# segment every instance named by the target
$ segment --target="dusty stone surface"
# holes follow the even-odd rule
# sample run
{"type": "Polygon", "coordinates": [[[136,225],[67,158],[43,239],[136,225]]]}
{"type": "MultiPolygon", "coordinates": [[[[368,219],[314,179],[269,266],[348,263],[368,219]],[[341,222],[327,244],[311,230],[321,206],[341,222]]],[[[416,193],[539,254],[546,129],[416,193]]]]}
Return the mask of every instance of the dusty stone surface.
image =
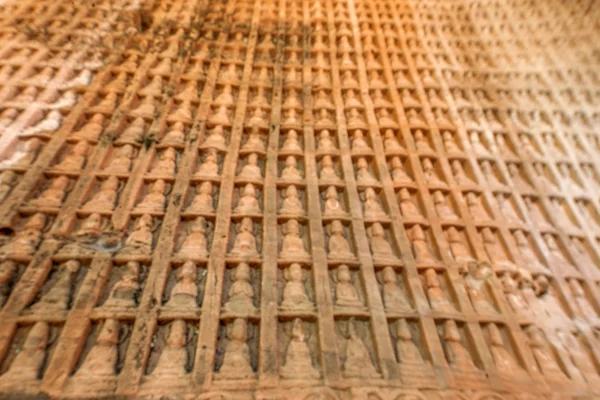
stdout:
{"type": "Polygon", "coordinates": [[[157,399],[562,400],[591,399],[600,397],[600,131],[600,91],[598,29],[600,6],[593,1],[403,0],[128,0],[75,2],[59,0],[3,0],[0,9],[0,398],[150,398],[157,399]]]}

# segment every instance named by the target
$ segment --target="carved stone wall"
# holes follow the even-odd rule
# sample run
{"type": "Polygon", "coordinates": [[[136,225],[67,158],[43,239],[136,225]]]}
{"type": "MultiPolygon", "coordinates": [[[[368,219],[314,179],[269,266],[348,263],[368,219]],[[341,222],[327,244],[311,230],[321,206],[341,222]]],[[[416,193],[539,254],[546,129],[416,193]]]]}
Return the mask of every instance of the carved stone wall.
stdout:
{"type": "Polygon", "coordinates": [[[61,0],[5,0],[0,5],[0,397],[226,399],[492,400],[591,399],[600,397],[600,75],[600,6],[595,1],[445,0],[103,0],[80,2],[61,0]]]}

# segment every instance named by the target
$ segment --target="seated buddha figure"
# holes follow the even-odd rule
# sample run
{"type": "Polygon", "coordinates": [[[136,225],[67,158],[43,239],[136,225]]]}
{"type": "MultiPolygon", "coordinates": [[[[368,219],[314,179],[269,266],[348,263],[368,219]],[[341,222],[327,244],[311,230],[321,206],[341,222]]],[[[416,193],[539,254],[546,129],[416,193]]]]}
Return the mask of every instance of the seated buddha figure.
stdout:
{"type": "Polygon", "coordinates": [[[280,374],[283,379],[318,379],[321,375],[313,366],[309,347],[306,341],[306,336],[301,318],[295,318],[292,324],[292,329],[289,343],[286,350],[285,361],[281,368],[280,374]]]}
{"type": "Polygon", "coordinates": [[[377,195],[375,191],[372,187],[367,187],[364,192],[364,200],[363,204],[364,210],[364,218],[369,219],[387,219],[387,215],[381,206],[378,201],[377,195]]]}
{"type": "Polygon", "coordinates": [[[301,174],[297,167],[297,161],[295,156],[288,156],[285,162],[285,166],[282,171],[280,178],[287,181],[297,181],[302,180],[301,174]]]}
{"type": "Polygon", "coordinates": [[[176,171],[176,164],[177,154],[174,148],[169,147],[162,152],[159,159],[155,164],[151,170],[149,174],[164,176],[173,176],[176,171]]]}
{"type": "Polygon", "coordinates": [[[134,211],[138,212],[149,213],[159,213],[164,211],[165,201],[165,180],[159,179],[152,183],[149,191],[143,198],[141,202],[135,207],[134,211]]]}
{"type": "Polygon", "coordinates": [[[88,143],[85,141],[80,141],[72,148],[71,152],[67,155],[57,164],[53,168],[57,169],[75,171],[80,170],[83,166],[85,162],[88,149],[88,143]]]}
{"type": "Polygon", "coordinates": [[[299,197],[297,189],[295,185],[289,185],[285,190],[283,195],[284,199],[280,208],[278,212],[282,215],[304,215],[305,213],[303,205],[299,197]]]}
{"type": "Polygon", "coordinates": [[[358,293],[352,281],[352,276],[349,268],[345,265],[340,265],[334,273],[333,277],[335,284],[335,305],[339,307],[362,308],[365,306],[359,298],[358,293]]]}
{"type": "Polygon", "coordinates": [[[325,155],[321,160],[321,164],[319,173],[319,177],[321,181],[325,182],[329,182],[333,183],[341,181],[334,168],[333,158],[329,155],[325,155]]]}
{"type": "Polygon", "coordinates": [[[153,224],[153,218],[148,214],[144,214],[136,220],[133,230],[126,240],[125,243],[125,247],[122,251],[128,253],[133,252],[138,253],[149,254],[152,248],[153,236],[152,232],[153,224]]]}
{"type": "Polygon", "coordinates": [[[213,187],[211,181],[204,181],[195,186],[196,193],[190,205],[187,210],[188,212],[197,213],[205,213],[209,214],[215,211],[213,203],[213,187]]]}
{"type": "Polygon", "coordinates": [[[185,258],[194,259],[200,259],[207,258],[208,256],[206,233],[206,223],[204,217],[196,217],[191,224],[188,229],[187,235],[177,255],[185,258]]]}
{"type": "Polygon", "coordinates": [[[103,211],[112,211],[115,205],[117,198],[120,184],[119,179],[115,176],[110,176],[105,180],[101,182],[99,191],[92,196],[92,198],[83,205],[82,209],[86,210],[103,211]]]}
{"type": "Polygon", "coordinates": [[[439,280],[438,275],[434,269],[426,269],[425,274],[426,292],[431,308],[435,311],[447,312],[451,312],[455,311],[453,307],[450,303],[445,296],[439,280]]]}
{"type": "Polygon", "coordinates": [[[384,228],[379,222],[374,222],[368,229],[368,233],[370,244],[371,251],[375,262],[397,262],[397,258],[390,244],[387,240],[384,228]]]}
{"type": "Polygon", "coordinates": [[[256,309],[254,305],[254,299],[255,295],[254,290],[251,284],[251,273],[249,265],[245,263],[241,263],[231,272],[231,285],[228,291],[228,297],[227,301],[223,307],[224,311],[237,314],[250,314],[256,312],[256,309]]]}
{"type": "Polygon", "coordinates": [[[292,310],[311,310],[314,306],[307,294],[304,284],[305,279],[303,270],[300,264],[296,263],[292,263],[289,267],[284,270],[284,278],[286,282],[283,291],[283,299],[281,305],[281,309],[292,310]]]}
{"type": "Polygon", "coordinates": [[[344,211],[342,205],[338,199],[338,195],[337,190],[335,186],[329,186],[326,191],[325,198],[323,217],[343,217],[347,215],[346,211],[344,211]]]}
{"type": "Polygon", "coordinates": [[[197,268],[193,261],[186,261],[177,271],[177,280],[172,289],[168,300],[164,307],[184,310],[197,307],[198,286],[196,282],[197,276],[197,268]]]}
{"type": "Polygon", "coordinates": [[[203,160],[198,167],[197,172],[193,175],[196,177],[209,177],[211,178],[219,176],[219,168],[218,161],[217,152],[214,148],[209,148],[206,152],[206,154],[203,160]]]}
{"type": "Polygon", "coordinates": [[[36,213],[28,219],[23,228],[17,231],[10,241],[1,247],[0,248],[0,257],[17,256],[28,256],[33,255],[42,239],[44,229],[46,225],[46,215],[42,213],[36,213]]]}
{"type": "Polygon", "coordinates": [[[289,219],[282,230],[283,234],[282,248],[280,253],[280,257],[285,258],[306,258],[310,255],[306,252],[304,243],[300,234],[300,225],[298,221],[294,219],[289,219]]]}
{"type": "Polygon", "coordinates": [[[348,378],[353,378],[374,379],[379,377],[379,374],[373,365],[370,355],[367,348],[355,328],[355,322],[352,317],[348,323],[348,328],[347,341],[345,355],[345,361],[343,367],[343,375],[348,378]]]}
{"type": "Polygon", "coordinates": [[[238,203],[233,212],[237,214],[260,214],[261,211],[258,200],[256,196],[256,190],[254,185],[248,182],[241,190],[240,188],[241,194],[238,203]]]}
{"type": "Polygon", "coordinates": [[[258,257],[259,255],[256,246],[256,241],[253,230],[253,222],[251,218],[245,216],[242,220],[238,228],[237,234],[235,238],[233,247],[230,253],[230,256],[235,257],[258,257]]]}
{"type": "Polygon", "coordinates": [[[260,166],[258,166],[258,155],[255,153],[251,153],[247,158],[247,162],[241,169],[238,178],[253,180],[262,180],[262,172],[260,166]]]}
{"type": "Polygon", "coordinates": [[[344,235],[344,227],[341,221],[337,220],[333,220],[329,226],[329,231],[330,235],[328,239],[328,257],[331,259],[339,259],[354,260],[355,257],[351,250],[348,242],[344,235]]]}
{"type": "Polygon", "coordinates": [[[50,330],[50,326],[48,322],[44,321],[34,323],[29,331],[24,342],[17,351],[16,355],[5,372],[0,377],[0,387],[7,391],[14,385],[17,387],[27,384],[34,384],[39,382],[39,376],[47,356],[47,349],[49,344],[50,330]]]}
{"type": "Polygon", "coordinates": [[[108,298],[101,307],[110,307],[125,308],[136,307],[137,303],[137,296],[141,286],[140,283],[140,266],[138,262],[134,261],[129,261],[126,266],[123,274],[119,280],[115,283],[111,289],[108,298]]]}
{"type": "Polygon", "coordinates": [[[31,206],[46,207],[60,207],[64,198],[70,182],[68,176],[62,175],[51,180],[49,186],[41,192],[41,194],[36,198],[31,200],[29,203],[31,206]]]}
{"type": "Polygon", "coordinates": [[[171,324],[168,338],[166,344],[161,353],[155,368],[152,372],[152,376],[158,378],[175,379],[183,377],[187,374],[186,367],[188,360],[188,354],[185,346],[187,341],[187,331],[186,322],[181,319],[176,319],[171,324]]]}
{"type": "Polygon", "coordinates": [[[385,308],[389,311],[406,312],[410,311],[412,309],[405,295],[402,291],[398,284],[396,276],[396,271],[391,267],[388,266],[383,269],[381,274],[383,290],[383,300],[385,308]]]}
{"type": "Polygon", "coordinates": [[[227,343],[225,347],[225,351],[223,357],[223,361],[214,379],[245,379],[252,378],[254,374],[250,359],[250,351],[247,343],[248,337],[248,329],[246,320],[242,318],[237,318],[227,325],[227,343]]]}
{"type": "Polygon", "coordinates": [[[118,149],[115,157],[111,161],[104,169],[103,172],[108,173],[127,173],[130,171],[132,160],[134,157],[134,150],[132,145],[126,144],[118,149]]]}
{"type": "Polygon", "coordinates": [[[115,375],[118,356],[118,347],[120,332],[119,322],[115,319],[111,318],[105,320],[102,326],[93,346],[87,354],[80,367],[75,373],[73,377],[75,380],[82,379],[87,380],[91,378],[110,378],[115,375]]]}

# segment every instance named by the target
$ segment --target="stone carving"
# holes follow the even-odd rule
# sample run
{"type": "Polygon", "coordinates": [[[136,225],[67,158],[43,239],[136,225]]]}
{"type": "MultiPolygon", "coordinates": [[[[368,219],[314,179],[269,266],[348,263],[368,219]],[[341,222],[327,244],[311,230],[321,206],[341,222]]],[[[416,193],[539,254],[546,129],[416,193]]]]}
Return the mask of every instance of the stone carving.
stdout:
{"type": "Polygon", "coordinates": [[[38,302],[32,305],[29,310],[33,312],[46,312],[52,310],[56,312],[67,310],[73,293],[72,292],[76,275],[79,270],[80,264],[78,260],[72,260],[67,262],[56,271],[57,276],[53,285],[46,293],[42,294],[38,302]]]}
{"type": "Polygon", "coordinates": [[[207,181],[203,181],[195,187],[196,193],[190,205],[187,209],[187,212],[193,213],[210,214],[215,212],[213,201],[213,186],[211,182],[207,181]]]}
{"type": "Polygon", "coordinates": [[[250,217],[244,217],[238,227],[237,235],[236,235],[233,247],[230,253],[230,256],[235,257],[243,257],[250,258],[259,256],[256,245],[256,241],[254,234],[253,222],[250,217]]]}
{"type": "Polygon", "coordinates": [[[226,345],[222,363],[215,378],[218,379],[245,379],[252,378],[254,374],[250,359],[250,350],[247,342],[248,338],[248,330],[247,321],[242,318],[237,318],[227,325],[227,336],[228,340],[226,345]]]}
{"type": "Polygon", "coordinates": [[[140,281],[140,266],[138,262],[134,261],[129,261],[126,265],[123,274],[119,280],[115,283],[111,289],[107,299],[101,307],[118,308],[131,308],[136,307],[138,294],[141,288],[140,281]]]}
{"type": "Polygon", "coordinates": [[[547,381],[554,383],[565,383],[568,379],[555,358],[554,354],[545,338],[543,333],[540,328],[534,325],[531,325],[525,329],[529,339],[528,343],[537,365],[533,366],[542,373],[547,381]]]}
{"type": "Polygon", "coordinates": [[[80,367],[75,373],[74,378],[83,380],[108,378],[114,376],[119,355],[118,352],[118,347],[120,336],[120,328],[119,321],[111,318],[104,321],[95,340],[95,343],[88,353],[80,367]]]}
{"type": "Polygon", "coordinates": [[[438,275],[434,269],[426,269],[424,276],[424,280],[426,292],[431,307],[434,311],[445,312],[455,312],[454,308],[444,294],[439,280],[438,275]]]}
{"type": "Polygon", "coordinates": [[[362,339],[358,334],[355,327],[355,321],[350,319],[347,326],[345,360],[343,367],[343,373],[345,377],[352,378],[379,378],[379,374],[373,365],[368,351],[362,339]]]}
{"type": "Polygon", "coordinates": [[[340,265],[332,275],[335,285],[335,303],[337,307],[354,308],[365,308],[362,302],[359,298],[358,293],[352,281],[352,276],[350,270],[347,265],[340,265]]]}
{"type": "Polygon", "coordinates": [[[197,276],[197,268],[193,261],[186,261],[177,271],[177,281],[171,291],[169,299],[163,307],[167,308],[179,309],[183,310],[197,307],[198,287],[196,282],[197,276]]]}
{"type": "Polygon", "coordinates": [[[307,295],[304,283],[305,279],[303,270],[300,264],[296,263],[292,263],[288,268],[284,270],[284,276],[286,281],[283,293],[283,300],[281,306],[282,309],[289,310],[311,310],[314,306],[307,295]]]}
{"type": "Polygon", "coordinates": [[[0,377],[0,388],[9,388],[12,386],[18,386],[24,384],[32,384],[38,381],[46,356],[46,350],[50,340],[50,327],[48,322],[41,321],[35,323],[29,331],[26,339],[8,368],[0,377]]]}
{"type": "Polygon", "coordinates": [[[178,256],[195,260],[204,259],[208,257],[208,245],[206,235],[206,220],[202,217],[196,217],[189,226],[187,234],[177,254],[178,256]]]}
{"type": "Polygon", "coordinates": [[[318,379],[321,375],[313,366],[309,348],[305,340],[306,336],[302,321],[299,317],[293,320],[290,336],[290,341],[286,350],[285,361],[281,368],[280,374],[283,379],[318,379]]]}
{"type": "Polygon", "coordinates": [[[151,184],[149,192],[143,197],[141,202],[136,206],[134,210],[138,212],[147,213],[159,213],[164,211],[165,197],[165,180],[159,179],[151,184]]]}
{"type": "Polygon", "coordinates": [[[228,293],[228,300],[223,307],[224,311],[239,314],[245,314],[254,313],[256,309],[253,303],[254,301],[254,290],[251,284],[251,275],[249,265],[245,263],[240,263],[231,274],[232,283],[228,293]]]}
{"type": "Polygon", "coordinates": [[[10,241],[1,247],[0,248],[0,257],[6,257],[10,256],[15,257],[25,257],[33,255],[42,238],[44,228],[47,222],[46,214],[40,213],[36,213],[27,220],[22,229],[18,230],[10,241]]]}
{"type": "Polygon", "coordinates": [[[188,355],[185,347],[187,338],[187,328],[184,320],[178,319],[171,323],[170,330],[166,345],[161,354],[157,364],[152,373],[153,377],[167,378],[176,379],[181,377],[187,373],[186,368],[188,360],[188,355]]]}

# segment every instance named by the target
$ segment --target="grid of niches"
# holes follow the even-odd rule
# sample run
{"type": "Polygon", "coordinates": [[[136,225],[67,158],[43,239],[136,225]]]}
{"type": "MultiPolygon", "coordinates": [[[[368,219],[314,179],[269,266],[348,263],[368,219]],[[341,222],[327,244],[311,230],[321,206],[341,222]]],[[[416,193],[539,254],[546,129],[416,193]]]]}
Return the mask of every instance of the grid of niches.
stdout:
{"type": "MultiPolygon", "coordinates": [[[[0,387],[75,396],[89,390],[107,394],[155,393],[158,388],[186,392],[193,386],[252,389],[257,377],[263,386],[294,386],[294,380],[403,385],[416,388],[462,387],[524,390],[532,379],[569,390],[595,383],[598,358],[598,198],[585,189],[597,176],[594,92],[594,76],[561,63],[558,55],[541,47],[533,28],[512,21],[529,8],[486,1],[487,13],[463,9],[450,2],[327,1],[155,2],[149,8],[154,17],[147,33],[120,39],[126,50],[106,49],[101,33],[137,24],[124,11],[128,3],[91,10],[49,2],[10,10],[33,23],[27,33],[6,32],[0,74],[7,77],[0,91],[2,218],[13,222],[13,236],[2,242],[0,334],[0,387]],[[477,38],[503,32],[492,53],[477,38]],[[83,52],[65,47],[73,37],[82,40],[83,52]],[[548,53],[555,59],[550,69],[540,64],[548,53]],[[29,381],[8,378],[28,370],[29,381]],[[520,63],[527,57],[536,62],[524,69],[520,63]]],[[[539,19],[557,17],[545,9],[539,19]]]]}
{"type": "MultiPolygon", "coordinates": [[[[62,235],[73,235],[73,239],[59,249],[50,237],[43,243],[19,282],[23,284],[22,290],[17,286],[14,290],[20,294],[7,304],[5,311],[12,310],[20,316],[14,318],[25,326],[17,326],[16,338],[30,327],[32,332],[43,335],[50,330],[58,347],[71,344],[57,340],[62,322],[64,326],[61,338],[75,337],[84,334],[89,328],[89,320],[83,322],[81,317],[86,319],[91,315],[94,328],[92,335],[100,333],[95,328],[102,324],[108,326],[103,330],[105,337],[113,334],[116,326],[117,334],[119,330],[115,315],[126,321],[135,317],[134,309],[137,302],[145,274],[144,266],[145,256],[137,257],[132,254],[115,257],[116,274],[111,274],[110,265],[106,267],[106,257],[98,254],[105,252],[112,253],[115,249],[107,243],[80,241],[81,238],[89,238],[108,226],[102,215],[93,208],[87,211],[77,212],[77,216],[85,215],[85,222],[70,224],[68,228],[57,223],[54,229],[62,235]],[[106,294],[98,292],[105,286],[95,287],[94,282],[99,280],[106,284],[108,279],[110,288],[105,288],[106,294]],[[47,315],[45,306],[58,311],[56,315],[47,315]],[[27,322],[37,318],[44,320],[28,327],[27,322]],[[103,306],[93,310],[88,308],[96,306],[96,301],[103,306]],[[47,257],[57,250],[51,263],[47,257]],[[91,251],[94,247],[101,251],[95,254],[91,251]],[[76,289],[83,288],[81,293],[76,289]],[[67,314],[69,307],[72,311],[67,314]]],[[[173,74],[164,70],[160,71],[159,64],[166,65],[172,62],[175,71],[177,72],[185,54],[179,54],[172,48],[178,45],[175,39],[169,45],[161,46],[158,56],[151,55],[146,58],[130,53],[120,58],[109,71],[131,72],[131,82],[126,82],[127,74],[121,74],[125,79],[119,84],[113,85],[113,89],[128,84],[131,91],[128,97],[133,97],[137,90],[149,92],[148,86],[142,86],[148,79],[145,72],[150,71],[148,75],[164,77],[168,86],[172,85],[173,74]]],[[[87,191],[85,175],[90,166],[100,164],[110,149],[106,149],[93,154],[85,167],[80,181],[64,200],[65,204],[61,209],[56,219],[62,221],[63,213],[66,221],[87,191]],[[75,207],[68,207],[71,202],[75,207]]],[[[38,229],[43,232],[44,218],[39,217],[39,210],[45,216],[53,212],[54,208],[44,201],[32,202],[44,198],[58,200],[58,205],[66,195],[59,190],[43,190],[38,198],[25,203],[20,212],[25,213],[35,213],[30,220],[42,225],[38,229]]],[[[110,210],[116,206],[126,210],[120,213],[128,220],[129,208],[117,200],[118,185],[111,193],[110,187],[104,187],[103,195],[92,196],[95,200],[96,206],[103,206],[110,210]]],[[[51,379],[66,369],[68,374],[77,361],[78,353],[64,358],[58,357],[48,369],[54,375],[48,380],[59,386],[64,382],[64,378],[57,383],[51,379]]],[[[143,159],[152,159],[145,153],[136,158],[129,152],[126,163],[120,162],[120,170],[111,172],[121,178],[131,170],[131,163],[137,162],[145,168],[149,163],[143,159]]],[[[71,163],[72,169],[77,169],[77,165],[86,163],[85,153],[74,153],[66,152],[56,165],[71,163]]],[[[15,261],[24,263],[28,261],[30,247],[13,247],[8,255],[10,264],[15,261]]],[[[94,137],[78,138],[78,143],[97,143],[96,139],[103,129],[83,129],[75,132],[94,133],[94,137]]],[[[127,115],[129,109],[137,113],[131,102],[124,101],[120,107],[116,106],[115,114],[127,115]]],[[[137,240],[142,239],[144,245],[152,246],[152,236],[138,233],[137,240]]],[[[143,147],[143,142],[137,140],[129,145],[137,150],[143,147]]],[[[118,129],[120,125],[119,118],[113,116],[112,127],[118,129]]],[[[118,147],[120,137],[114,138],[114,146],[109,146],[109,142],[102,147],[118,147]]],[[[154,115],[158,116],[169,109],[160,106],[154,115]]],[[[151,130],[164,121],[159,117],[151,130]]],[[[110,119],[111,111],[107,106],[105,111],[110,119]]],[[[61,170],[52,164],[49,170],[61,170]]],[[[12,359],[16,354],[8,354],[8,360],[12,359]]],[[[42,237],[37,237],[34,246],[40,241],[42,237]]],[[[8,332],[16,327],[8,325],[8,332]]],[[[135,176],[144,176],[143,170],[135,176]]],[[[52,390],[56,387],[46,387],[46,390],[52,390]]],[[[115,74],[113,81],[119,81],[115,74]]],[[[17,384],[30,384],[25,381],[17,384]]],[[[16,266],[18,274],[20,267],[16,266]]]]}
{"type": "MultiPolygon", "coordinates": [[[[567,279],[566,283],[568,286],[568,293],[571,293],[572,290],[575,290],[574,299],[573,297],[574,303],[581,301],[586,304],[583,309],[593,310],[586,302],[594,299],[587,298],[589,299],[582,298],[582,294],[585,294],[581,290],[581,286],[583,283],[580,276],[578,280],[572,277],[567,279]]],[[[561,341],[563,346],[567,346],[567,343],[585,347],[586,344],[574,342],[571,341],[567,342],[565,338],[566,337],[564,332],[557,331],[556,325],[550,324],[546,324],[550,326],[544,328],[548,329],[553,336],[558,335],[561,341]]],[[[562,278],[564,278],[564,272],[562,275],[560,271],[556,271],[555,268],[566,262],[562,254],[560,257],[549,259],[551,265],[555,276],[562,278]]],[[[586,261],[585,259],[573,258],[579,267],[582,268],[593,265],[588,255],[586,261]]],[[[554,225],[558,227],[558,230],[568,231],[563,224],[557,223],[558,221],[562,221],[558,218],[554,219],[555,216],[552,218],[554,225]]],[[[537,189],[538,193],[543,193],[543,188],[538,185],[539,180],[530,180],[535,183],[532,185],[537,189]]],[[[575,332],[574,332],[581,340],[581,336],[585,337],[588,333],[584,330],[580,330],[575,332]]],[[[575,310],[575,318],[578,319],[582,318],[586,320],[586,317],[580,313],[582,312],[577,313],[578,310],[575,310]]],[[[527,154],[523,154],[523,152],[517,151],[521,159],[528,160],[529,158],[527,154]]],[[[575,236],[571,229],[572,236],[566,240],[576,241],[580,241],[581,239],[575,236]]],[[[538,136],[533,136],[534,138],[543,136],[543,131],[534,131],[538,136]]],[[[579,378],[571,371],[571,379],[577,380],[579,378]]],[[[551,197],[551,202],[554,203],[560,201],[555,197],[551,197]]],[[[564,293],[563,288],[559,283],[559,293],[561,292],[564,293]]],[[[586,274],[587,270],[582,272],[587,275],[593,278],[593,274],[586,274]]],[[[550,151],[546,150],[547,155],[554,154],[550,151]]],[[[548,236],[544,234],[544,238],[548,243],[548,236]]],[[[592,310],[592,313],[587,315],[589,320],[589,317],[594,315],[592,310]]],[[[553,227],[549,225],[549,229],[551,229],[555,232],[553,227]]],[[[554,161],[550,156],[549,158],[550,161],[554,161]]],[[[568,191],[568,188],[563,188],[563,190],[568,191]]],[[[553,165],[550,163],[550,171],[553,165]]],[[[587,345],[593,348],[589,343],[587,345]]],[[[516,130],[513,125],[512,129],[516,130]]],[[[542,113],[544,112],[542,107],[542,113]]],[[[560,240],[564,240],[562,237],[560,240]]],[[[568,299],[570,297],[565,297],[568,299]]],[[[556,154],[556,151],[553,152],[556,154]]],[[[543,74],[543,70],[541,73],[543,74]]],[[[460,91],[458,94],[460,95],[460,91]]],[[[564,315],[564,311],[562,314],[564,315]]],[[[568,338],[570,339],[574,337],[568,338]]],[[[560,186],[560,180],[559,183],[560,186]]]]}

